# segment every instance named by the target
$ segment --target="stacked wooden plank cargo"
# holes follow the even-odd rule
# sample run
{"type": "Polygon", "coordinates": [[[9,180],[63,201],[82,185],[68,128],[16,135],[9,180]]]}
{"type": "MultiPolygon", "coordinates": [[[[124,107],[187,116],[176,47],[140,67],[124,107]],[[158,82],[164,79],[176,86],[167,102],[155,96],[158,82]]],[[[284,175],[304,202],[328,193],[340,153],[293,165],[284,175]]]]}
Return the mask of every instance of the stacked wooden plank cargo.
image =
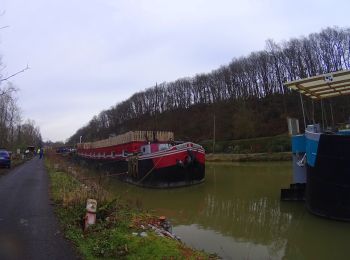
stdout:
{"type": "Polygon", "coordinates": [[[293,164],[293,182],[288,189],[282,189],[280,197],[284,200],[305,200],[306,208],[312,213],[324,217],[344,221],[350,221],[350,127],[349,129],[350,121],[342,124],[335,124],[334,117],[342,118],[343,115],[339,117],[343,112],[332,109],[332,103],[336,101],[335,97],[343,97],[350,94],[350,70],[344,70],[293,81],[284,83],[286,87],[299,92],[305,130],[300,133],[298,124],[290,124],[290,126],[295,125],[297,127],[290,127],[290,131],[292,142],[293,164]],[[306,108],[304,106],[303,95],[313,100],[313,107],[320,104],[321,116],[321,123],[315,123],[315,118],[308,118],[304,115],[315,113],[307,113],[306,108]],[[333,119],[327,122],[327,110],[324,104],[328,98],[332,98],[332,102],[329,103],[329,118],[333,119]]]}
{"type": "Polygon", "coordinates": [[[165,131],[130,131],[123,134],[109,137],[109,138],[93,142],[78,143],[77,146],[79,148],[89,149],[94,148],[100,148],[122,144],[133,142],[143,142],[146,140],[153,140],[155,134],[155,138],[159,141],[162,142],[166,142],[170,140],[174,140],[174,134],[173,132],[165,131]]]}

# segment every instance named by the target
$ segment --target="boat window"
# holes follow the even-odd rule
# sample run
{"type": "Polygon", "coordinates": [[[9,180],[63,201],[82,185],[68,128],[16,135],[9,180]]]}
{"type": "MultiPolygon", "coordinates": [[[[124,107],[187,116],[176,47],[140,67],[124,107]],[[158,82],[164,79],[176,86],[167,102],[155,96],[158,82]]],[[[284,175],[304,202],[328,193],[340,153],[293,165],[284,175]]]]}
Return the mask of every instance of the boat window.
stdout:
{"type": "Polygon", "coordinates": [[[151,146],[149,145],[145,145],[141,147],[141,151],[144,155],[145,154],[151,153],[151,146]]]}
{"type": "Polygon", "coordinates": [[[168,144],[159,144],[159,149],[160,151],[165,150],[166,150],[171,146],[168,144]]]}
{"type": "Polygon", "coordinates": [[[315,133],[320,133],[321,131],[320,124],[314,124],[312,125],[307,125],[307,131],[315,133]]]}

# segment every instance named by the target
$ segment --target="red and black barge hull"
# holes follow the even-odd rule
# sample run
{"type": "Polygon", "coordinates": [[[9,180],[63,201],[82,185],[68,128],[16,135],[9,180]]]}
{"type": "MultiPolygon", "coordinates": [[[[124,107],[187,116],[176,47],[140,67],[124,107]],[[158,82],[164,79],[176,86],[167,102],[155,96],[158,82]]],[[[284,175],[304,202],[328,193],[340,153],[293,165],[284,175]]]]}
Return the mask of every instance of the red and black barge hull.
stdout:
{"type": "Polygon", "coordinates": [[[151,188],[173,188],[193,185],[202,183],[205,179],[205,151],[201,146],[191,143],[184,143],[186,144],[177,145],[162,151],[158,151],[146,154],[138,153],[130,154],[124,157],[116,158],[111,157],[101,158],[94,158],[82,156],[89,167],[93,165],[99,169],[105,171],[123,181],[129,183],[139,186],[151,188]]]}

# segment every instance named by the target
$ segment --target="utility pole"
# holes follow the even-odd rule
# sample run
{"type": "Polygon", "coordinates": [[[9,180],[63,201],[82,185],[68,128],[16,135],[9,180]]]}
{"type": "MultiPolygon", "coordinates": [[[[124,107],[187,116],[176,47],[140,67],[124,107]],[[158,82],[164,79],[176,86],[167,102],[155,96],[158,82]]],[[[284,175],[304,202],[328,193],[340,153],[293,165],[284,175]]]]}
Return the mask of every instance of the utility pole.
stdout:
{"type": "Polygon", "coordinates": [[[215,144],[216,130],[216,124],[215,120],[216,120],[215,116],[215,112],[214,111],[213,122],[213,149],[212,151],[214,155],[215,151],[215,144]]]}
{"type": "Polygon", "coordinates": [[[154,107],[154,131],[158,131],[158,127],[157,114],[157,107],[156,107],[158,104],[158,92],[157,83],[156,81],[155,91],[155,95],[156,95],[155,99],[156,99],[154,107]]]}

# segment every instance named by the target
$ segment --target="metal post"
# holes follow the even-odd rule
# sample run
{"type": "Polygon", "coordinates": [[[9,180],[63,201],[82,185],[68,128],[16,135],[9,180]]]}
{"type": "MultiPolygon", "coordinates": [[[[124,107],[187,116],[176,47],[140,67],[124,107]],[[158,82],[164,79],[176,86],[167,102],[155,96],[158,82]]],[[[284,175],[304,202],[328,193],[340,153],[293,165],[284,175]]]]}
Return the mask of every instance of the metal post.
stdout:
{"type": "Polygon", "coordinates": [[[333,112],[332,103],[330,100],[330,107],[331,113],[332,123],[332,127],[335,127],[334,119],[333,112]]]}
{"type": "Polygon", "coordinates": [[[302,96],[300,92],[299,93],[302,107],[303,119],[304,125],[304,129],[306,129],[306,121],[304,107],[302,96]]]}
{"type": "Polygon", "coordinates": [[[324,112],[323,105],[323,101],[321,98],[321,108],[322,122],[322,132],[324,129],[324,112]]]}
{"type": "Polygon", "coordinates": [[[312,101],[312,123],[315,124],[315,113],[314,100],[310,100],[312,101]]]}
{"type": "Polygon", "coordinates": [[[328,126],[327,114],[326,105],[324,108],[324,112],[325,124],[326,129],[329,125],[328,126]]]}

